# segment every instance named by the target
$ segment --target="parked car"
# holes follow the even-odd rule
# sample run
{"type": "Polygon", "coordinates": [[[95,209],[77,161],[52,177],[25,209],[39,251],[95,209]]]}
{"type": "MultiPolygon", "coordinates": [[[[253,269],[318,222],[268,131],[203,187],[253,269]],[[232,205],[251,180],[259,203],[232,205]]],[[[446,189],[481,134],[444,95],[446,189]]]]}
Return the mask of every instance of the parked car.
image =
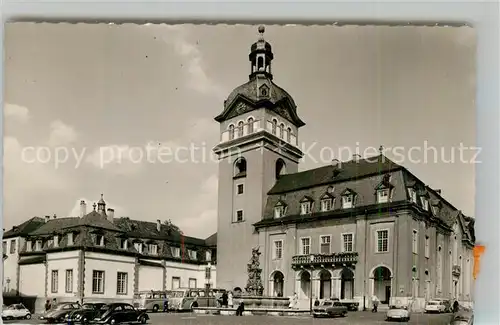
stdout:
{"type": "Polygon", "coordinates": [[[425,310],[426,313],[444,313],[449,309],[445,303],[445,301],[443,300],[431,300],[426,303],[425,310]]]}
{"type": "Polygon", "coordinates": [[[436,301],[437,301],[441,303],[445,306],[445,313],[449,313],[453,312],[453,306],[452,302],[448,299],[440,298],[436,298],[431,300],[436,301]]]}
{"type": "Polygon", "coordinates": [[[325,300],[320,303],[320,305],[314,308],[313,309],[313,317],[330,317],[339,316],[343,317],[347,316],[348,311],[347,307],[342,305],[339,301],[325,300]]]}
{"type": "Polygon", "coordinates": [[[102,308],[107,305],[104,303],[84,303],[80,308],[70,312],[66,316],[66,322],[71,324],[78,323],[86,324],[92,320],[99,316],[107,310],[102,308]]]}
{"type": "Polygon", "coordinates": [[[332,301],[336,301],[340,302],[340,304],[346,307],[347,307],[348,311],[358,311],[359,307],[359,302],[352,300],[341,300],[338,298],[332,298],[332,301]]]}
{"type": "Polygon", "coordinates": [[[473,325],[474,316],[473,311],[469,310],[462,310],[458,312],[453,314],[451,318],[450,325],[473,325]]]}
{"type": "Polygon", "coordinates": [[[77,303],[59,303],[49,310],[40,316],[40,320],[44,320],[50,323],[59,322],[57,323],[64,322],[65,322],[67,315],[71,313],[71,312],[75,310],[80,309],[80,305],[77,303]]]}
{"type": "Polygon", "coordinates": [[[1,313],[2,319],[8,320],[13,319],[31,319],[31,312],[22,304],[14,304],[4,308],[1,313]]]}
{"type": "Polygon", "coordinates": [[[92,323],[103,324],[108,324],[112,325],[121,323],[125,323],[138,322],[144,325],[149,319],[149,317],[145,311],[141,311],[135,308],[131,305],[126,303],[113,303],[105,306],[100,309],[105,309],[103,313],[95,318],[92,323]]]}
{"type": "Polygon", "coordinates": [[[408,322],[410,319],[410,311],[409,311],[407,306],[398,306],[393,305],[392,307],[391,305],[388,311],[387,310],[386,319],[388,321],[396,320],[408,322]]]}

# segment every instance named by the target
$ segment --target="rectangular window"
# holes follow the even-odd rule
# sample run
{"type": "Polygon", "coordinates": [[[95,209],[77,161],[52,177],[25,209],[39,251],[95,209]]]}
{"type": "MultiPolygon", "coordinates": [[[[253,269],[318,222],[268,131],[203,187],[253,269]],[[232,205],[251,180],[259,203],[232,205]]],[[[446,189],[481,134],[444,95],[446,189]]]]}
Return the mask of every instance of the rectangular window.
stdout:
{"type": "Polygon", "coordinates": [[[331,254],[331,236],[329,235],[322,235],[324,236],[320,236],[320,254],[331,254]]]}
{"type": "Polygon", "coordinates": [[[72,269],[68,269],[67,271],[66,269],[65,280],[65,292],[68,293],[72,293],[73,291],[73,271],[72,269]]]}
{"type": "Polygon", "coordinates": [[[27,241],[26,246],[26,250],[27,252],[31,252],[32,250],[32,241],[27,241]]]}
{"type": "Polygon", "coordinates": [[[308,237],[304,238],[301,238],[301,248],[300,250],[302,255],[309,255],[310,253],[310,238],[308,237]]]}
{"type": "Polygon", "coordinates": [[[428,258],[430,257],[430,238],[431,237],[427,236],[425,238],[425,257],[428,258]]]}
{"type": "Polygon", "coordinates": [[[59,238],[58,236],[54,236],[53,240],[54,242],[54,247],[58,247],[59,245],[59,238]]]}
{"type": "Polygon", "coordinates": [[[311,212],[311,202],[302,202],[301,205],[301,213],[302,215],[306,214],[310,214],[311,212]]]}
{"type": "Polygon", "coordinates": [[[189,280],[188,287],[191,288],[197,288],[197,280],[194,278],[189,278],[189,280]]]}
{"type": "Polygon", "coordinates": [[[349,234],[343,234],[342,237],[343,244],[342,246],[343,252],[353,252],[353,234],[351,233],[347,233],[349,234]]]}
{"type": "Polygon", "coordinates": [[[10,246],[10,254],[15,254],[16,252],[16,241],[14,238],[12,241],[11,239],[10,246]]]}
{"type": "Polygon", "coordinates": [[[377,233],[377,252],[388,252],[388,230],[378,230],[377,233]]]}
{"type": "Polygon", "coordinates": [[[417,230],[413,230],[412,235],[412,253],[414,254],[418,254],[418,234],[417,230]]]}
{"type": "Polygon", "coordinates": [[[243,210],[238,210],[236,213],[236,221],[239,222],[243,221],[243,210]]]}
{"type": "Polygon", "coordinates": [[[7,254],[7,248],[8,244],[7,241],[3,241],[2,253],[3,252],[5,254],[7,254]]]}
{"type": "Polygon", "coordinates": [[[127,239],[120,239],[120,248],[126,250],[128,249],[128,243],[127,239]]]}
{"type": "Polygon", "coordinates": [[[321,211],[324,212],[332,210],[332,201],[334,201],[330,198],[326,199],[322,199],[321,202],[321,211]]]}
{"type": "Polygon", "coordinates": [[[428,201],[425,197],[421,197],[422,208],[426,211],[428,211],[428,201]]]}
{"type": "Polygon", "coordinates": [[[194,250],[188,250],[188,254],[190,258],[190,259],[195,260],[197,259],[197,252],[194,250]]]}
{"type": "Polygon", "coordinates": [[[180,287],[181,278],[179,277],[172,277],[172,290],[179,289],[180,287]]]}
{"type": "Polygon", "coordinates": [[[353,196],[351,195],[347,195],[342,197],[342,208],[345,209],[352,208],[353,206],[353,196]]]}
{"type": "Polygon", "coordinates": [[[237,194],[243,194],[244,190],[244,185],[242,184],[238,184],[237,187],[237,194]]]}
{"type": "Polygon", "coordinates": [[[35,243],[35,250],[37,251],[41,251],[43,246],[42,244],[42,240],[37,240],[35,243]]]}
{"type": "Polygon", "coordinates": [[[283,241],[281,240],[277,240],[273,242],[275,243],[274,244],[273,259],[282,259],[283,251],[283,241]]]}
{"type": "Polygon", "coordinates": [[[92,289],[92,293],[103,294],[104,292],[104,275],[105,275],[104,271],[98,271],[94,270],[93,273],[92,289]]]}
{"type": "Polygon", "coordinates": [[[378,203],[387,203],[389,200],[389,190],[387,189],[382,189],[378,191],[377,194],[378,203]]]}
{"type": "Polygon", "coordinates": [[[143,244],[139,242],[135,242],[137,243],[134,243],[134,248],[138,251],[136,252],[142,253],[143,251],[143,244]]]}
{"type": "Polygon", "coordinates": [[[211,261],[212,258],[211,253],[210,251],[206,251],[205,254],[205,260],[207,261],[211,261]]]}
{"type": "Polygon", "coordinates": [[[149,244],[148,248],[149,254],[153,255],[157,255],[158,253],[158,246],[155,244],[149,244]]]}
{"type": "Polygon", "coordinates": [[[67,239],[68,245],[73,245],[74,242],[73,233],[68,233],[67,235],[67,239]]]}
{"type": "Polygon", "coordinates": [[[180,248],[178,247],[171,247],[172,256],[175,257],[180,257],[180,248]]]}
{"type": "Polygon", "coordinates": [[[118,272],[117,275],[117,294],[124,295],[128,294],[127,293],[128,281],[128,274],[124,272],[118,272]]]}
{"type": "Polygon", "coordinates": [[[280,218],[284,216],[285,216],[285,206],[279,205],[281,206],[276,206],[274,210],[274,214],[275,218],[280,218]]]}
{"type": "Polygon", "coordinates": [[[58,270],[52,270],[51,275],[51,292],[53,293],[57,293],[58,291],[58,270]]]}
{"type": "Polygon", "coordinates": [[[411,202],[413,203],[417,203],[417,195],[416,190],[412,188],[408,188],[408,194],[411,202]]]}
{"type": "Polygon", "coordinates": [[[211,278],[211,267],[209,266],[208,265],[205,269],[205,279],[210,280],[211,278]]]}
{"type": "Polygon", "coordinates": [[[100,246],[104,246],[104,236],[102,235],[96,235],[95,240],[95,245],[100,246]]]}

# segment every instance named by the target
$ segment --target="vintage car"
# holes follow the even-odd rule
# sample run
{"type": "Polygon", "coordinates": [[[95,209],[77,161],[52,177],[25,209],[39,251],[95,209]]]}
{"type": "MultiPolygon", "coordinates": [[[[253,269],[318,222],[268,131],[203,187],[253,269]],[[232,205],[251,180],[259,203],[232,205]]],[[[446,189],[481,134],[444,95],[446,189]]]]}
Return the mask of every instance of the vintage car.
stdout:
{"type": "Polygon", "coordinates": [[[410,313],[407,306],[398,306],[392,305],[394,306],[390,306],[389,310],[387,311],[386,318],[387,321],[397,320],[402,321],[408,322],[410,319],[410,313]]]}
{"type": "Polygon", "coordinates": [[[332,298],[333,301],[337,301],[341,303],[343,306],[347,307],[348,311],[358,311],[359,307],[359,302],[351,300],[341,300],[337,298],[332,298]]]}
{"type": "Polygon", "coordinates": [[[328,300],[324,300],[317,306],[313,308],[313,317],[330,317],[339,316],[343,317],[347,316],[348,311],[347,307],[343,306],[339,301],[328,300]]]}
{"type": "Polygon", "coordinates": [[[473,325],[474,315],[472,310],[462,310],[453,314],[451,318],[450,325],[473,325]]]}
{"type": "Polygon", "coordinates": [[[5,307],[2,311],[2,319],[8,320],[15,319],[31,319],[31,312],[22,304],[14,304],[7,307],[5,307]]]}
{"type": "Polygon", "coordinates": [[[40,320],[44,320],[48,322],[49,323],[58,323],[65,322],[66,318],[67,315],[71,312],[75,310],[80,308],[80,305],[76,303],[59,303],[49,310],[40,316],[40,320]]]}
{"type": "Polygon", "coordinates": [[[81,308],[69,312],[66,316],[66,320],[65,322],[70,324],[79,323],[86,324],[92,320],[99,316],[107,310],[102,308],[107,305],[104,303],[84,303],[81,308]]]}
{"type": "Polygon", "coordinates": [[[123,303],[113,303],[102,307],[101,309],[104,309],[104,312],[96,317],[91,323],[104,324],[108,324],[112,325],[122,323],[131,323],[138,322],[144,325],[150,319],[147,313],[134,308],[131,304],[123,303]]]}
{"type": "Polygon", "coordinates": [[[431,300],[426,303],[425,310],[426,313],[445,313],[449,308],[444,300],[431,300]]]}

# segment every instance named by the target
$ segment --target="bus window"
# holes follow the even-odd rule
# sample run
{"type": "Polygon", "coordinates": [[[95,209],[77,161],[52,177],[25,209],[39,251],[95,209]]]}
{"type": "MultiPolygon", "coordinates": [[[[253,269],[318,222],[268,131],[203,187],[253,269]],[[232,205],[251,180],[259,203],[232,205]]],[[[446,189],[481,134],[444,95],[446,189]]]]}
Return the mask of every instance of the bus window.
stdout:
{"type": "Polygon", "coordinates": [[[205,297],[205,292],[201,291],[199,293],[200,298],[201,297],[205,297]]]}
{"type": "Polygon", "coordinates": [[[197,297],[198,294],[196,293],[198,292],[192,291],[191,290],[190,296],[193,297],[197,297]]]}

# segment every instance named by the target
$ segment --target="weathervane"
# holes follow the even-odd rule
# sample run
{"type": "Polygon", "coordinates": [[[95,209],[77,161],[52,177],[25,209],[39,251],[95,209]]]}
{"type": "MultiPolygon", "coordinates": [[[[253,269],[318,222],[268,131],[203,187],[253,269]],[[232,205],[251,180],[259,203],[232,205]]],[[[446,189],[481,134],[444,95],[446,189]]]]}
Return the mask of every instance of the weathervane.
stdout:
{"type": "Polygon", "coordinates": [[[260,35],[260,40],[264,41],[262,40],[264,40],[264,36],[265,28],[263,25],[261,25],[258,27],[258,31],[260,35]]]}

